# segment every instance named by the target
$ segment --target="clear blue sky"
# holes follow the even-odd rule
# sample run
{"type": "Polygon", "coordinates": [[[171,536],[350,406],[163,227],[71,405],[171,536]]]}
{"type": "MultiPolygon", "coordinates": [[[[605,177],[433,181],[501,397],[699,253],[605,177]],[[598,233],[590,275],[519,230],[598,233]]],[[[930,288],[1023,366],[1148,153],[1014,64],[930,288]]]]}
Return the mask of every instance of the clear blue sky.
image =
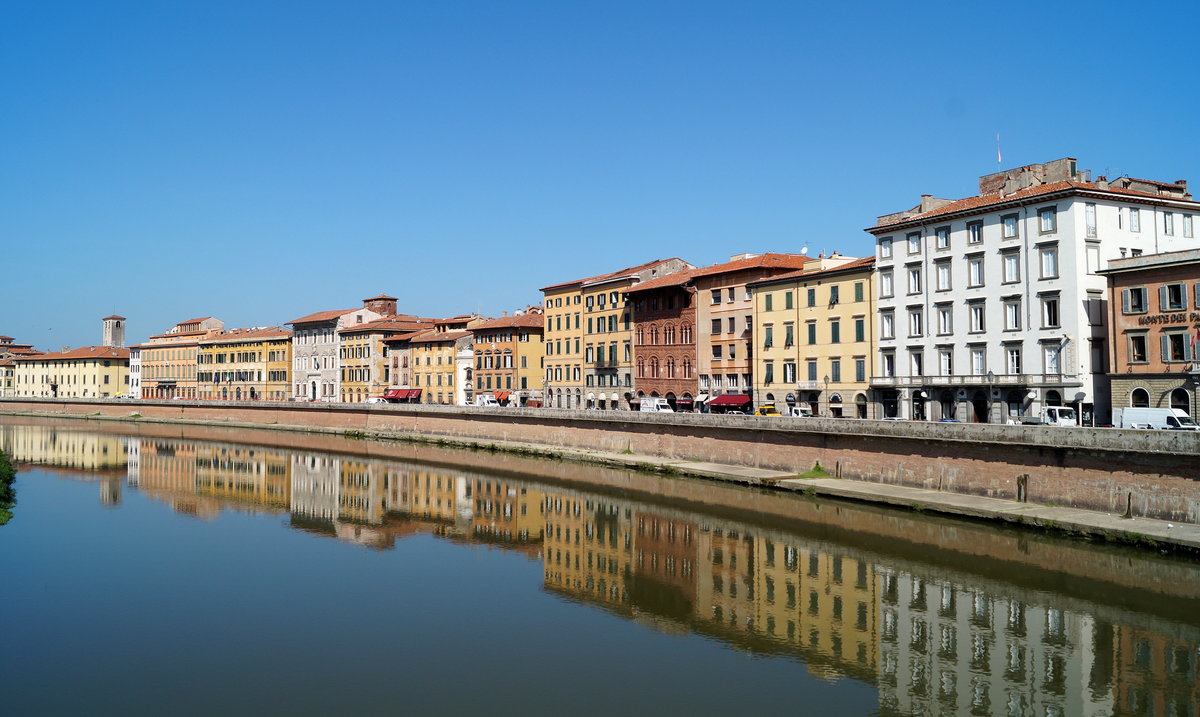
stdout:
{"type": "Polygon", "coordinates": [[[6,2],[0,14],[0,262],[4,268],[0,332],[45,349],[99,343],[101,316],[123,314],[135,341],[196,316],[215,315],[230,327],[277,324],[317,310],[358,306],[361,299],[384,290],[400,298],[401,311],[435,317],[475,310],[490,315],[540,300],[538,287],[671,255],[706,265],[740,252],[822,250],[864,255],[874,217],[913,206],[921,193],[957,198],[975,193],[977,175],[997,170],[995,136],[1001,134],[1005,168],[1072,155],[1097,173],[1200,182],[1195,31],[1199,6],[1183,2],[1151,12],[1127,3],[522,2],[236,2],[6,2]]]}

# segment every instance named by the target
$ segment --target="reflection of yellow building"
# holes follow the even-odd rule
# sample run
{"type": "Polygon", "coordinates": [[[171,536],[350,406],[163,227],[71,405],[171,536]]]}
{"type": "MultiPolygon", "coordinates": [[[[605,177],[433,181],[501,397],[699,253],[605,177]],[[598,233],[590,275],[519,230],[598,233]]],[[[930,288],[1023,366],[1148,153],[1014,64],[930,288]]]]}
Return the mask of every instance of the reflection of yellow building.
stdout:
{"type": "Polygon", "coordinates": [[[15,358],[13,380],[15,396],[73,398],[106,397],[126,392],[129,386],[129,349],[100,346],[90,346],[76,349],[15,358]]]}
{"type": "Polygon", "coordinates": [[[341,459],[340,466],[338,503],[339,509],[339,518],[364,523],[377,524],[381,522],[384,510],[384,471],[381,465],[361,460],[341,459]]]}
{"type": "Polygon", "coordinates": [[[569,495],[547,493],[544,499],[545,526],[543,559],[544,567],[544,583],[546,587],[560,590],[611,606],[626,606],[628,601],[626,582],[632,573],[632,538],[631,513],[611,503],[583,499],[569,495]]]}
{"type": "Polygon", "coordinates": [[[808,405],[816,416],[872,418],[868,395],[873,339],[874,296],[872,286],[873,258],[846,260],[842,257],[814,258],[809,268],[750,284],[754,306],[754,398],[756,405],[772,403],[781,409],[789,405],[808,405]]]}
{"type": "Polygon", "coordinates": [[[127,439],[120,436],[73,431],[44,426],[0,426],[0,448],[15,463],[23,463],[91,471],[101,471],[124,468],[128,461],[127,439]]]}
{"type": "Polygon", "coordinates": [[[273,510],[286,510],[290,504],[291,480],[290,476],[291,462],[287,454],[265,448],[217,444],[201,444],[194,459],[196,467],[196,489],[199,494],[248,506],[264,507],[273,510]]]}
{"type": "Polygon", "coordinates": [[[471,514],[471,529],[475,537],[485,540],[504,542],[541,542],[544,526],[542,492],[502,481],[477,479],[471,479],[469,486],[472,509],[471,514]]]}
{"type": "Polygon", "coordinates": [[[200,341],[197,379],[200,399],[241,400],[285,400],[290,394],[291,356],[291,331],[280,327],[237,329],[217,332],[200,341]]]}
{"type": "Polygon", "coordinates": [[[417,517],[444,522],[454,523],[469,510],[466,480],[462,477],[436,470],[418,468],[406,471],[396,479],[401,484],[399,490],[407,499],[406,503],[400,501],[395,505],[396,509],[417,517]]]}

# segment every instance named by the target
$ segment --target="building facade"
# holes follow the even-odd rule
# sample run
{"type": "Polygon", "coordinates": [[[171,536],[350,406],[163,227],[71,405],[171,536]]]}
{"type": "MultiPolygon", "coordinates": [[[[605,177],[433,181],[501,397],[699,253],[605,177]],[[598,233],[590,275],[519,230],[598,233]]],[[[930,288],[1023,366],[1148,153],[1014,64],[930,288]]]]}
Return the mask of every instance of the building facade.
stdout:
{"type": "Polygon", "coordinates": [[[199,396],[197,379],[199,346],[202,339],[213,336],[224,328],[224,322],[213,317],[203,317],[180,322],[165,333],[152,336],[144,343],[131,347],[131,392],[135,392],[139,398],[158,399],[195,399],[199,396]]]}
{"type": "Polygon", "coordinates": [[[359,402],[371,397],[381,397],[387,389],[396,385],[392,377],[386,341],[428,330],[434,326],[434,320],[394,314],[377,320],[348,326],[338,331],[339,341],[338,361],[341,387],[340,401],[359,402]]]}
{"type": "MultiPolygon", "coordinates": [[[[690,281],[695,270],[684,270],[637,284],[626,291],[633,327],[634,390],[636,397],[663,397],[674,410],[692,410],[695,404],[696,390],[694,329],[696,320],[696,292],[690,281]]],[[[609,350],[616,355],[614,344],[609,350]]]]}
{"type": "Polygon", "coordinates": [[[1100,273],[1108,278],[1108,302],[1111,331],[1111,386],[1113,411],[1128,407],[1178,408],[1194,418],[1200,413],[1200,357],[1196,356],[1200,342],[1200,249],[1144,255],[1113,260],[1100,273]]]}
{"type": "Polygon", "coordinates": [[[472,364],[473,354],[471,329],[486,320],[476,315],[464,315],[436,321],[433,329],[416,335],[408,340],[411,348],[413,388],[421,390],[420,402],[429,404],[452,405],[464,405],[473,401],[474,383],[472,364]]]}
{"type": "Polygon", "coordinates": [[[867,231],[875,237],[878,353],[871,381],[874,399],[882,415],[929,420],[946,419],[1000,423],[1038,412],[1046,405],[1073,405],[1085,425],[1108,423],[1110,399],[1104,277],[1099,273],[1107,261],[1129,255],[1179,250],[1196,245],[1192,218],[1200,206],[1192,200],[1184,181],[1169,183],[1123,178],[1112,181],[1078,170],[1075,159],[1067,158],[981,176],[978,195],[960,200],[937,199],[927,195],[911,210],[883,216],[867,231]]]}
{"type": "Polygon", "coordinates": [[[755,405],[772,404],[780,409],[807,405],[814,416],[866,418],[877,417],[868,399],[869,388],[868,373],[873,355],[872,329],[875,313],[872,290],[873,258],[856,259],[835,256],[811,259],[809,269],[784,274],[751,284],[754,302],[755,340],[753,362],[753,392],[755,405]]]}
{"type": "Polygon", "coordinates": [[[628,288],[640,282],[693,267],[680,258],[658,260],[589,278],[543,287],[545,322],[545,371],[543,379],[546,407],[569,408],[585,408],[588,383],[585,375],[590,376],[595,408],[628,409],[636,399],[633,390],[632,322],[623,295],[628,288]],[[595,362],[600,346],[604,347],[605,362],[601,366],[595,362]],[[585,364],[586,344],[592,347],[593,363],[585,364]],[[617,361],[607,360],[614,343],[617,347],[617,361]],[[597,391],[607,396],[601,404],[597,391]],[[592,321],[585,322],[585,312],[592,321]]]}
{"type": "Polygon", "coordinates": [[[110,397],[127,392],[129,377],[129,349],[103,346],[90,346],[15,358],[13,369],[13,395],[21,397],[78,398],[110,397]]]}
{"type": "Polygon", "coordinates": [[[300,400],[329,402],[344,400],[341,382],[342,370],[339,362],[341,350],[340,331],[396,314],[396,298],[381,294],[364,300],[360,309],[321,311],[287,322],[293,328],[293,399],[300,400]]]}
{"type": "Polygon", "coordinates": [[[291,330],[281,327],[222,330],[200,341],[198,359],[198,398],[221,400],[287,400],[291,394],[291,330]]]}
{"type": "Polygon", "coordinates": [[[532,401],[540,403],[542,399],[541,386],[544,357],[544,318],[540,307],[531,307],[514,314],[483,322],[473,327],[474,377],[475,395],[492,394],[501,405],[523,406],[532,401]]]}

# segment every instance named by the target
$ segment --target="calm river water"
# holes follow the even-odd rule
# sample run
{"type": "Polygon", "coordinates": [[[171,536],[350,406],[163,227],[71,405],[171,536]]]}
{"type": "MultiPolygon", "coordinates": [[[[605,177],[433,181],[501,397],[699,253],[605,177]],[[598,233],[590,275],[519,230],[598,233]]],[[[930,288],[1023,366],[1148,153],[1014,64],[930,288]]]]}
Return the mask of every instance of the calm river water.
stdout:
{"type": "Polygon", "coordinates": [[[615,470],[417,446],[380,446],[338,438],[181,428],[2,419],[0,445],[19,465],[15,517],[0,529],[0,711],[12,715],[749,715],[1197,715],[1200,710],[1200,562],[1096,546],[985,525],[615,470]],[[672,497],[651,498],[642,491],[657,485],[672,497]]]}

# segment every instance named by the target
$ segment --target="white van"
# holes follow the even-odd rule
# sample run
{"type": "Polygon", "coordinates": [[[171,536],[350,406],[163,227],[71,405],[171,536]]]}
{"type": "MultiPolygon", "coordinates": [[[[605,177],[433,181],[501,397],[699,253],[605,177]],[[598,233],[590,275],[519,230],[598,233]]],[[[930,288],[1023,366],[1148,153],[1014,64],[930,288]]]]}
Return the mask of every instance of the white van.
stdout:
{"type": "Polygon", "coordinates": [[[1041,409],[1039,414],[1021,416],[1021,423],[1025,425],[1040,425],[1066,427],[1074,427],[1078,425],[1077,415],[1074,408],[1059,406],[1046,406],[1041,409]]]}
{"type": "Polygon", "coordinates": [[[476,395],[474,405],[478,407],[499,407],[500,405],[494,396],[489,394],[490,395],[476,395]]]}
{"type": "Polygon", "coordinates": [[[1129,407],[1120,410],[1119,422],[1115,424],[1122,428],[1187,430],[1192,431],[1200,430],[1195,420],[1179,409],[1169,408],[1155,408],[1129,407]]]}
{"type": "Polygon", "coordinates": [[[787,416],[813,418],[813,413],[811,407],[807,405],[796,405],[785,409],[784,414],[787,416]]]}
{"type": "Polygon", "coordinates": [[[667,400],[661,397],[642,397],[639,402],[639,410],[642,412],[674,412],[667,400]]]}

